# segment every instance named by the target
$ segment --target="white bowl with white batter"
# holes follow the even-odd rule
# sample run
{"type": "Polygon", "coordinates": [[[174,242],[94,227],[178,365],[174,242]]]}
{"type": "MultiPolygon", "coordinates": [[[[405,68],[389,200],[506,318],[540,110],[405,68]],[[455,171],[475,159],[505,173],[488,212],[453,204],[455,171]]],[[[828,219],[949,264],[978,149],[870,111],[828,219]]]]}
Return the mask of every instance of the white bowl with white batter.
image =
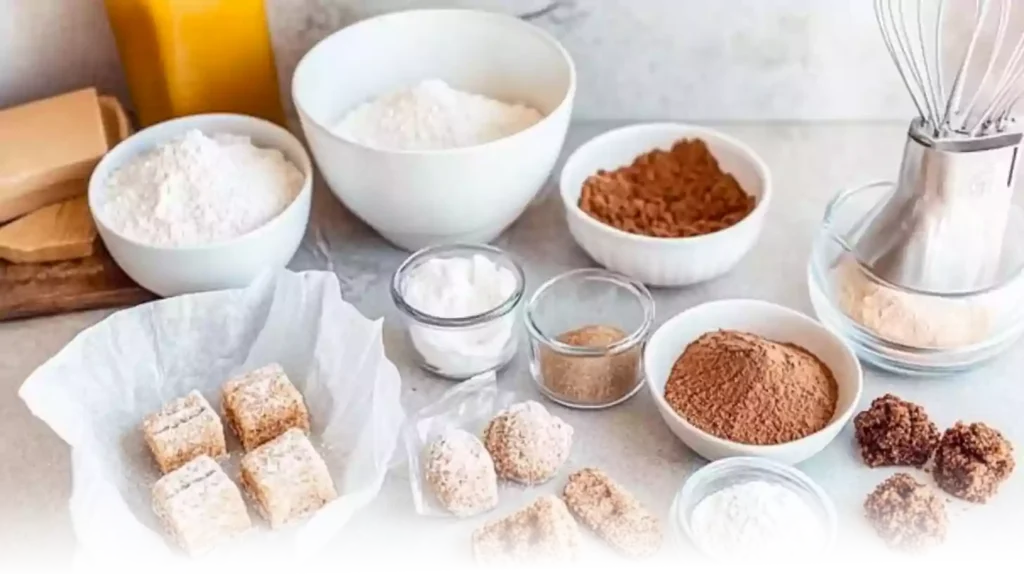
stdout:
{"type": "Polygon", "coordinates": [[[577,80],[571,57],[555,39],[537,27],[513,17],[484,11],[442,9],[399,12],[365,20],[337,31],[316,45],[299,63],[293,79],[293,98],[313,156],[330,189],[351,211],[396,246],[412,251],[442,243],[489,243],[518,218],[547,181],[562,148],[570,118],[577,80]],[[467,126],[425,122],[402,124],[403,112],[396,111],[399,132],[406,127],[419,134],[405,148],[367,143],[394,144],[394,137],[350,137],[338,126],[355,108],[429,80],[441,80],[458,91],[480,95],[509,104],[522,104],[536,109],[544,118],[522,130],[485,143],[444,148],[422,145],[433,128],[440,143],[465,144],[468,138],[443,137],[446,131],[466,131],[467,126]]]}
{"type": "MultiPolygon", "coordinates": [[[[100,236],[115,262],[138,284],[164,298],[188,293],[245,287],[263,272],[285,267],[297,251],[308,224],[312,191],[312,164],[300,141],[284,128],[258,118],[232,114],[205,114],[170,120],[142,130],[115,147],[101,160],[89,180],[88,201],[100,236]],[[253,147],[280,151],[285,162],[274,156],[278,166],[288,165],[298,171],[280,179],[291,187],[283,199],[274,204],[274,198],[257,200],[256,193],[274,194],[275,189],[256,188],[267,176],[235,183],[232,177],[220,179],[220,187],[200,181],[175,185],[171,179],[217,175],[216,169],[166,172],[157,164],[168,163],[176,167],[202,162],[203,154],[195,150],[194,157],[140,167],[137,163],[142,156],[197,129],[205,136],[241,136],[250,139],[253,147]],[[128,201],[123,199],[132,193],[132,180],[145,184],[148,175],[151,181],[163,181],[160,193],[137,194],[128,201]],[[217,203],[198,201],[202,188],[223,190],[228,200],[217,203]],[[110,177],[124,167],[133,167],[132,178],[117,185],[110,177]],[[123,202],[114,210],[110,203],[119,194],[123,202]],[[156,195],[165,205],[152,206],[156,195]]],[[[239,165],[231,166],[231,173],[241,176],[253,169],[259,177],[274,173],[260,170],[268,167],[246,164],[244,153],[239,165]]]]}

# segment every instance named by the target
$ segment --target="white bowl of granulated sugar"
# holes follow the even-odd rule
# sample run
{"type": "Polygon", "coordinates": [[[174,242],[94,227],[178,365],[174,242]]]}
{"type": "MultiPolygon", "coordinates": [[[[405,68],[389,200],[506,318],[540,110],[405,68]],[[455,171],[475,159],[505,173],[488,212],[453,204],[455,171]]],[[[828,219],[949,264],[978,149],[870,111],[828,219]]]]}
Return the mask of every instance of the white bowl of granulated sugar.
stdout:
{"type": "Polygon", "coordinates": [[[573,62],[561,45],[545,31],[512,16],[474,10],[442,9],[397,12],[365,20],[339,30],[316,45],[297,66],[292,83],[293,99],[313,156],[330,189],[355,214],[390,242],[410,252],[438,244],[491,242],[520,216],[548,179],[563,147],[577,82],[573,62]]]}
{"type": "Polygon", "coordinates": [[[863,386],[861,366],[850,347],[835,334],[816,321],[796,311],[766,301],[752,300],[721,300],[695,306],[667,320],[653,334],[644,349],[643,365],[648,387],[664,421],[678,438],[704,459],[715,460],[738,456],[760,457],[795,465],[823,451],[849,422],[859,402],[863,386]]]}
{"type": "Polygon", "coordinates": [[[312,185],[312,164],[300,141],[282,127],[254,117],[231,114],[205,114],[171,120],[140,131],[111,150],[96,167],[89,181],[88,202],[102,241],[116,263],[139,285],[163,297],[197,292],[245,287],[263,272],[285,267],[298,249],[309,220],[312,185]]]}

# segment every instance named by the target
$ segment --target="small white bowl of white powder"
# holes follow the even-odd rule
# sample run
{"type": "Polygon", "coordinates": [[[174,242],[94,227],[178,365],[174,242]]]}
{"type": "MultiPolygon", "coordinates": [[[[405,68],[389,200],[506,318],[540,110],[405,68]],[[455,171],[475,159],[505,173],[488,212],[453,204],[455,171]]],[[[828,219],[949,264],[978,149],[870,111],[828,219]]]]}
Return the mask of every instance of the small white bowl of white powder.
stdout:
{"type": "Polygon", "coordinates": [[[670,518],[680,542],[687,540],[704,556],[716,561],[732,561],[763,564],[827,557],[834,546],[837,529],[836,511],[830,498],[811,478],[793,467],[772,460],[754,457],[733,457],[710,463],[691,475],[678,493],[670,511],[670,518]]]}
{"type": "Polygon", "coordinates": [[[407,10],[364,20],[335,32],[311,49],[296,68],[292,86],[293,98],[312,154],[330,189],[351,211],[395,245],[412,252],[431,245],[458,243],[489,243],[517,219],[548,180],[562,148],[571,115],[576,86],[574,63],[559,42],[540,28],[511,16],[475,10],[407,10]]]}
{"type": "Polygon", "coordinates": [[[301,143],[284,128],[257,118],[231,114],[206,114],[171,120],[141,131],[112,149],[97,166],[89,182],[89,204],[101,238],[114,260],[137,283],[158,295],[165,296],[246,286],[262,272],[286,266],[297,250],[308,224],[312,186],[312,164],[301,143]]]}

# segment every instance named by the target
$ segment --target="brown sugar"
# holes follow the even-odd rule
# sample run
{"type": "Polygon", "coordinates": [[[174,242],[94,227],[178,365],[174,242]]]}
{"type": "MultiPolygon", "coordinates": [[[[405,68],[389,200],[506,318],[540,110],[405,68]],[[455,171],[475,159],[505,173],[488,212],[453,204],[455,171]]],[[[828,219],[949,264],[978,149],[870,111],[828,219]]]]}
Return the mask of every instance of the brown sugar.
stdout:
{"type": "Polygon", "coordinates": [[[750,333],[723,330],[703,335],[688,346],[673,367],[665,387],[665,399],[679,415],[698,428],[719,438],[751,445],[773,445],[801,439],[822,429],[830,422],[836,410],[838,387],[831,371],[813,354],[796,345],[771,341],[750,333]]]}
{"type": "Polygon", "coordinates": [[[935,455],[933,474],[937,484],[947,493],[970,502],[985,503],[996,494],[1000,486],[1012,473],[1015,467],[1012,445],[996,430],[982,423],[965,424],[958,421],[952,428],[946,430],[942,437],[935,455]]]}
{"type": "Polygon", "coordinates": [[[856,435],[862,458],[868,467],[893,466],[910,466],[921,468],[928,462],[939,442],[939,431],[922,407],[890,394],[886,394],[873,400],[869,409],[858,414],[854,420],[856,435]]]}
{"type": "Polygon", "coordinates": [[[944,542],[948,525],[945,505],[942,499],[934,490],[919,482],[906,473],[897,473],[883,482],[867,497],[864,506],[867,517],[875,531],[892,547],[905,550],[917,550],[944,542]]]}
{"type": "Polygon", "coordinates": [[[733,176],[722,171],[705,142],[698,139],[683,139],[674,143],[670,150],[653,150],[637,157],[631,165],[612,171],[599,171],[584,182],[579,202],[580,209],[597,220],[629,233],[655,237],[676,238],[704,235],[730,227],[746,217],[755,208],[756,200],[745,192],[733,176]]]}
{"type": "MultiPolygon", "coordinates": [[[[539,361],[543,383],[547,391],[572,403],[590,405],[604,405],[616,402],[632,393],[639,385],[641,349],[637,346],[617,353],[597,356],[586,356],[565,354],[544,346],[539,352],[539,361]]],[[[556,339],[560,342],[577,347],[608,347],[627,338],[628,334],[616,327],[607,325],[588,325],[562,334],[556,339]]]]}

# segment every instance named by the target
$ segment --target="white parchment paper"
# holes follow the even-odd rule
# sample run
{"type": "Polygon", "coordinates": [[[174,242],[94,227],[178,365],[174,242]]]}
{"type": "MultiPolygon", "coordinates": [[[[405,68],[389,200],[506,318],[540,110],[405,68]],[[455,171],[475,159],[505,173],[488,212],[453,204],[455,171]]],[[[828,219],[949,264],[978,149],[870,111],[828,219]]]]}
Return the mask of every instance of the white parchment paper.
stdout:
{"type": "MultiPolygon", "coordinates": [[[[342,299],[337,278],[332,273],[280,271],[263,277],[246,289],[182,296],[123,310],[85,331],[31,375],[19,391],[29,408],[71,446],[73,486],[69,509],[80,547],[88,563],[104,565],[117,561],[167,564],[183,558],[167,544],[150,506],[150,488],[160,475],[138,428],[143,418],[170,400],[197,388],[220,411],[219,388],[229,377],[278,361],[304,396],[311,415],[311,439],[327,462],[340,497],[308,520],[290,528],[272,532],[260,523],[236,545],[246,550],[231,552],[260,562],[310,558],[337,534],[355,511],[369,503],[379,492],[404,424],[399,372],[384,356],[380,321],[370,321],[342,299]]],[[[236,483],[241,449],[225,424],[231,458],[223,466],[236,483]]]]}

